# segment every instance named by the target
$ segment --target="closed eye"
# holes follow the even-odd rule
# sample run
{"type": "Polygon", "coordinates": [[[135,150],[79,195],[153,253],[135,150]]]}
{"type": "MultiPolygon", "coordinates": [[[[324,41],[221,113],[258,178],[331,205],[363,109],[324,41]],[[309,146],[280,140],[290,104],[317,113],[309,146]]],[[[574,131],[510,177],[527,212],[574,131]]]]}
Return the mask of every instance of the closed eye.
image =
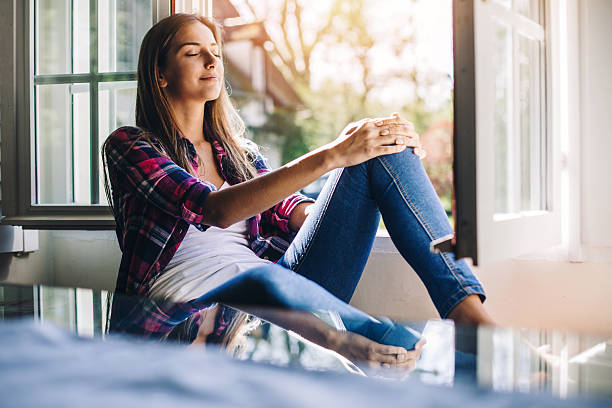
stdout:
{"type": "MultiPolygon", "coordinates": [[[[190,57],[194,56],[198,56],[200,54],[198,53],[195,53],[191,54],[185,54],[185,55],[190,57]]],[[[219,54],[212,54],[217,58],[221,58],[221,55],[219,54]]]]}

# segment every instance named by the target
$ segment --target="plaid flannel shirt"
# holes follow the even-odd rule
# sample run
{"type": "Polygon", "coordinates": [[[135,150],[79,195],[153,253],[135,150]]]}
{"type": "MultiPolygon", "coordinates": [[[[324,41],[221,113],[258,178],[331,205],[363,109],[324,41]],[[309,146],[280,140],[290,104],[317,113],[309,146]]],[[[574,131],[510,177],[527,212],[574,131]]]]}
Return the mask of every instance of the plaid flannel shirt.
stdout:
{"type": "MultiPolygon", "coordinates": [[[[158,151],[142,137],[140,129],[126,126],[118,129],[109,136],[104,153],[107,160],[116,224],[116,232],[122,254],[116,288],[116,293],[147,295],[154,281],[161,275],[187,233],[189,225],[193,225],[201,231],[205,231],[211,226],[202,224],[204,203],[209,193],[217,190],[216,186],[193,176],[158,151]]],[[[261,258],[277,263],[297,233],[289,228],[289,219],[296,206],[302,202],[315,202],[310,198],[297,193],[290,196],[263,212],[247,219],[247,239],[252,250],[261,258]]],[[[229,168],[226,152],[218,141],[209,139],[213,147],[217,166],[224,179],[231,185],[239,182],[225,170],[229,168]]],[[[261,156],[255,143],[245,139],[246,148],[254,158],[254,165],[260,175],[270,171],[265,159],[261,156]]],[[[196,151],[192,143],[187,138],[181,138],[181,142],[186,144],[189,160],[197,171],[198,166],[196,151]]],[[[163,151],[160,143],[151,136],[151,141],[163,151]]]]}

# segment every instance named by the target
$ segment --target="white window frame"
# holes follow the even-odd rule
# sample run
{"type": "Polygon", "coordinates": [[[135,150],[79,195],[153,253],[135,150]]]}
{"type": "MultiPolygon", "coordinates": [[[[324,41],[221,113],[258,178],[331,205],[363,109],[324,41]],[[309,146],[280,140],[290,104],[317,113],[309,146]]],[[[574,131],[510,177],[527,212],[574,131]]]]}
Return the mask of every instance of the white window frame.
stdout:
{"type": "MultiPolygon", "coordinates": [[[[493,86],[492,75],[495,67],[487,66],[486,40],[491,34],[487,20],[504,13],[504,7],[493,1],[477,0],[454,0],[455,60],[455,130],[454,142],[455,150],[455,190],[457,206],[456,243],[453,249],[458,257],[469,257],[477,266],[546,249],[561,243],[562,226],[560,145],[563,122],[562,101],[566,93],[560,80],[561,52],[565,44],[561,44],[560,6],[558,1],[544,0],[544,43],[546,47],[546,69],[545,76],[546,114],[540,119],[546,123],[547,167],[548,190],[544,198],[547,211],[529,211],[501,217],[495,215],[494,171],[493,121],[492,102],[486,93],[493,86]]],[[[538,36],[538,26],[526,17],[513,15],[514,23],[538,36]]],[[[517,121],[519,115],[513,115],[513,122],[517,121]]]]}
{"type": "MultiPolygon", "coordinates": [[[[0,69],[0,75],[3,79],[0,86],[0,123],[2,155],[2,194],[1,209],[2,223],[33,229],[114,229],[114,220],[107,205],[96,204],[86,205],[48,205],[32,204],[35,193],[34,171],[36,158],[34,150],[34,65],[34,0],[8,0],[0,3],[0,35],[5,39],[0,46],[0,56],[5,62],[0,69]]],[[[174,6],[174,0],[152,0],[153,14],[153,23],[171,14],[174,6]]],[[[135,80],[135,72],[95,74],[107,80],[135,80]]],[[[99,161],[99,152],[91,157],[92,168],[99,161]]],[[[101,188],[96,179],[93,193],[97,195],[101,188]]],[[[76,76],[94,76],[91,74],[69,74],[70,79],[76,76]]],[[[51,82],[61,81],[61,75],[55,75],[51,82]]],[[[97,7],[98,0],[91,0],[91,7],[97,7]]],[[[97,24],[93,17],[90,23],[94,28],[97,24]]]]}
{"type": "Polygon", "coordinates": [[[191,13],[200,14],[204,16],[212,18],[213,14],[213,0],[173,0],[173,9],[175,13],[191,13]]]}

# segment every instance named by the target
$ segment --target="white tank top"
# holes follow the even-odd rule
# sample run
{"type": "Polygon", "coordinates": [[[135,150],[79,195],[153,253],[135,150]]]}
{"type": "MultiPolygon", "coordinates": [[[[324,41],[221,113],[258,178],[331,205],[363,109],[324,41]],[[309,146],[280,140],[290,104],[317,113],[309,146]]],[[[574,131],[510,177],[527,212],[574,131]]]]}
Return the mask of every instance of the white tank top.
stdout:
{"type": "MultiPolygon", "coordinates": [[[[187,233],[173,257],[153,285],[149,296],[179,302],[188,301],[194,299],[215,288],[248,269],[258,266],[274,263],[260,258],[250,249],[247,237],[247,220],[242,220],[225,229],[212,226],[203,232],[190,225],[187,233]]],[[[220,189],[226,188],[230,185],[224,182],[220,189]]]]}

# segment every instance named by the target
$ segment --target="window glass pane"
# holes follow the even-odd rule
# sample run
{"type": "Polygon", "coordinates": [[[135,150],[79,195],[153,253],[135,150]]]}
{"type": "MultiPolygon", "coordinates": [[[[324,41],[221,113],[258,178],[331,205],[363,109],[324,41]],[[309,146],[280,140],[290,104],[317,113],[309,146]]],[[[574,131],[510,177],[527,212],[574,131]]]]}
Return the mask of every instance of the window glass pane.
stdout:
{"type": "Polygon", "coordinates": [[[75,331],[75,320],[76,316],[75,303],[75,289],[69,288],[54,288],[40,287],[40,314],[41,320],[51,322],[58,326],[71,331],[75,331]]]}
{"type": "Polygon", "coordinates": [[[38,0],[36,4],[35,45],[35,71],[37,75],[54,74],[81,73],[88,72],[89,66],[89,0],[38,0]],[[72,4],[74,9],[70,10],[72,4]]]}
{"type": "Polygon", "coordinates": [[[87,204],[91,203],[89,190],[90,180],[90,173],[89,90],[89,84],[57,84],[55,85],[39,85],[35,87],[36,99],[37,192],[36,204],[70,204],[74,203],[87,204]]]}
{"type": "Polygon", "coordinates": [[[541,101],[540,94],[541,80],[540,75],[542,71],[540,65],[540,41],[530,39],[522,35],[519,35],[519,124],[521,150],[521,210],[535,210],[542,209],[542,196],[541,185],[545,185],[545,175],[542,171],[542,161],[541,142],[543,135],[541,124],[541,101]]]}
{"type": "Polygon", "coordinates": [[[521,14],[538,22],[540,21],[540,0],[515,0],[516,10],[521,14]]]}
{"type": "Polygon", "coordinates": [[[506,26],[498,22],[494,22],[493,66],[496,67],[495,73],[494,106],[495,186],[495,213],[506,213],[511,211],[510,199],[511,195],[510,189],[511,185],[510,181],[512,160],[510,160],[511,148],[510,118],[511,110],[511,89],[510,85],[512,64],[511,53],[511,30],[506,26]]]}
{"type": "Polygon", "coordinates": [[[73,202],[77,204],[91,204],[91,198],[90,182],[91,178],[90,169],[91,164],[90,117],[90,103],[89,84],[72,85],[73,117],[73,135],[72,139],[73,143],[74,191],[74,195],[73,202]]]}
{"type": "MultiPolygon", "coordinates": [[[[137,81],[126,81],[124,82],[105,82],[99,84],[99,144],[98,151],[100,151],[102,145],[109,134],[117,128],[126,125],[135,125],[135,111],[136,91],[137,81]]],[[[100,186],[104,186],[104,171],[100,160],[100,186]]],[[[101,187],[100,203],[104,204],[108,203],[102,188],[101,187]]]]}
{"type": "Polygon", "coordinates": [[[70,17],[71,13],[69,0],[40,0],[37,2],[36,23],[36,74],[46,74],[67,73],[71,72],[71,49],[70,34],[71,28],[70,17]]]}
{"type": "Polygon", "coordinates": [[[90,27],[89,23],[90,7],[89,0],[72,0],[73,8],[73,64],[73,73],[85,73],[89,72],[90,62],[90,50],[89,46],[90,34],[90,27]]]}
{"type": "Polygon", "coordinates": [[[137,67],[137,61],[140,44],[145,33],[152,26],[152,2],[148,0],[110,0],[99,3],[99,11],[98,22],[99,32],[98,36],[99,72],[114,72],[135,71],[137,67]]]}

